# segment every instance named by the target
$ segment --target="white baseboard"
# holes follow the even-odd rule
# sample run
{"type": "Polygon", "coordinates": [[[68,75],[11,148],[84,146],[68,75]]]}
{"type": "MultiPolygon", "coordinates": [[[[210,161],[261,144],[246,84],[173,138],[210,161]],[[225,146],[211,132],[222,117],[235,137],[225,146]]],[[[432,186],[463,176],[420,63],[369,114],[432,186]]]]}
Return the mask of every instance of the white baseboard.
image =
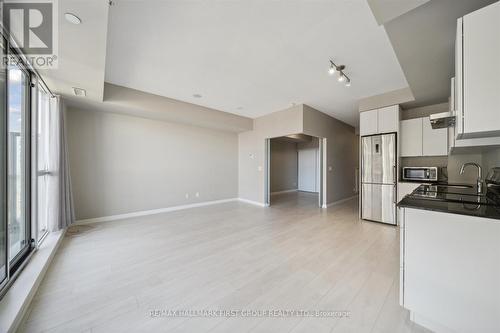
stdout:
{"type": "Polygon", "coordinates": [[[229,198],[231,199],[226,199],[189,204],[151,210],[139,211],[130,213],[107,216],[87,219],[79,220],[74,223],[79,225],[92,223],[113,221],[123,219],[157,214],[175,211],[193,208],[224,203],[236,201],[239,199],[237,198],[229,198]]]}
{"type": "Polygon", "coordinates": [[[287,190],[281,191],[271,192],[271,195],[277,195],[287,193],[296,192],[299,190],[297,189],[290,189],[292,190],[287,190]]]}
{"type": "Polygon", "coordinates": [[[263,203],[258,202],[246,199],[241,198],[237,199],[242,202],[258,206],[262,207],[266,207],[269,206],[263,203]]]}
{"type": "Polygon", "coordinates": [[[341,204],[354,199],[358,197],[360,195],[356,195],[343,199],[327,204],[322,206],[322,208],[328,208],[328,207],[341,204]]]}

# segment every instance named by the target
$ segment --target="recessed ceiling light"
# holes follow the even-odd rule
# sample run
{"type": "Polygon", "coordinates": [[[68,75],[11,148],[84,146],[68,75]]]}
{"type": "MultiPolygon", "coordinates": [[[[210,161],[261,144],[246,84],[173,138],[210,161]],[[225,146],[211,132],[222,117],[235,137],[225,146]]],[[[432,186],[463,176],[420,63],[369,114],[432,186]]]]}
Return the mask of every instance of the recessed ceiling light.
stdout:
{"type": "Polygon", "coordinates": [[[64,14],[66,20],[71,23],[76,25],[81,24],[81,20],[78,16],[74,15],[76,14],[70,13],[69,12],[64,14]]]}
{"type": "Polygon", "coordinates": [[[196,98],[200,98],[203,96],[200,94],[193,94],[193,97],[196,98]]]}
{"type": "Polygon", "coordinates": [[[86,91],[85,89],[73,87],[74,94],[77,96],[84,97],[86,96],[86,91]]]}

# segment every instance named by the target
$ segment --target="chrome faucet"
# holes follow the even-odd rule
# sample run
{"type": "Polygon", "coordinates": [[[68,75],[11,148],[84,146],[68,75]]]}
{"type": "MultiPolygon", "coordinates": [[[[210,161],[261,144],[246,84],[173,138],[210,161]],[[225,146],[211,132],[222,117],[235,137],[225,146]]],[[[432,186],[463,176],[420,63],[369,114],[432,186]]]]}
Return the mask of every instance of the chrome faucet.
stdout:
{"type": "Polygon", "coordinates": [[[466,167],[469,166],[473,166],[477,167],[478,171],[477,186],[477,192],[479,193],[483,193],[483,186],[482,173],[482,169],[480,165],[476,163],[470,162],[468,163],[464,163],[461,167],[460,172],[461,176],[464,172],[466,167]]]}

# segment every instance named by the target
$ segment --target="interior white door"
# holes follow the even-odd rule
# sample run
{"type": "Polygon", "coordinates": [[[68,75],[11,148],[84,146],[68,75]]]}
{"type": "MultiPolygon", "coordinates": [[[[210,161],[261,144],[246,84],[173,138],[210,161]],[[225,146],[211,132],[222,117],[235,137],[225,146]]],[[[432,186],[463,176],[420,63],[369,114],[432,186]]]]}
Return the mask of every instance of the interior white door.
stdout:
{"type": "Polygon", "coordinates": [[[314,192],[318,192],[317,184],[318,174],[318,148],[312,148],[310,149],[300,149],[298,152],[298,189],[301,191],[314,192]]]}

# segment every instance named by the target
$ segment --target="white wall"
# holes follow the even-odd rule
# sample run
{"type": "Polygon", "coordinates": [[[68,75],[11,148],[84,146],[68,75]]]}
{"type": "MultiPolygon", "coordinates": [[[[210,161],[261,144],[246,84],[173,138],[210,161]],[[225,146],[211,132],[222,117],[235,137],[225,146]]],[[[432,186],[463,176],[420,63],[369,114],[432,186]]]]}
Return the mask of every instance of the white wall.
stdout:
{"type": "Polygon", "coordinates": [[[103,112],[70,109],[67,114],[68,138],[70,166],[77,219],[93,218],[214,200],[234,198],[238,195],[238,140],[236,134],[227,132],[103,112]],[[185,198],[185,193],[189,193],[189,199],[185,198]],[[196,197],[195,192],[199,192],[200,196],[196,197]]]}

